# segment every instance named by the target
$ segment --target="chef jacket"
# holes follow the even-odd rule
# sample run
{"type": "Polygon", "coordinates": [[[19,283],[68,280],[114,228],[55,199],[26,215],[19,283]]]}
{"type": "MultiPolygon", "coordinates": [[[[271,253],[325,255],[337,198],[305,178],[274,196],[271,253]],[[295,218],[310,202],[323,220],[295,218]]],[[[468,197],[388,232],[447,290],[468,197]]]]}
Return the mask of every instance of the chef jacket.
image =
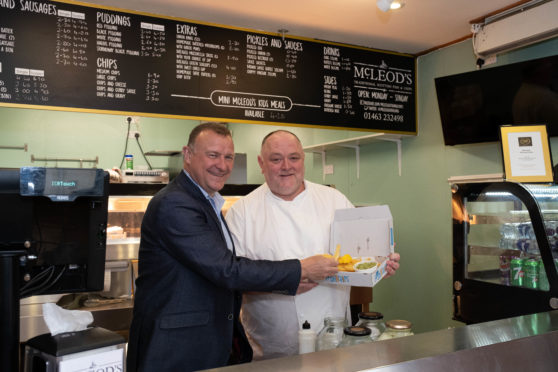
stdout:
{"type": "MultiPolygon", "coordinates": [[[[237,255],[255,259],[279,260],[296,258],[300,259],[318,254],[329,253],[330,229],[335,210],[354,207],[350,201],[337,189],[305,181],[305,190],[292,201],[286,201],[274,195],[266,183],[232,205],[226,216],[226,220],[233,237],[237,255]]],[[[295,297],[270,293],[244,293],[241,318],[254,352],[254,360],[298,354],[298,332],[306,319],[310,324],[317,334],[323,326],[324,318],[328,316],[345,317],[350,321],[350,311],[349,307],[350,287],[331,284],[321,284],[311,290],[295,297]]]]}

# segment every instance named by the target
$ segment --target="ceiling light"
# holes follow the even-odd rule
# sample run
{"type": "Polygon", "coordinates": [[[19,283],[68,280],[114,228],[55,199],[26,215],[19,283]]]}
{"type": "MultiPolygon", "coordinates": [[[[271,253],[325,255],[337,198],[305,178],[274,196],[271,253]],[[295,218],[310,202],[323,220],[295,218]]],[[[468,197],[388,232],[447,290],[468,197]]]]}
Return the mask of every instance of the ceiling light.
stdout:
{"type": "Polygon", "coordinates": [[[397,10],[403,7],[404,3],[403,3],[399,1],[393,1],[390,6],[390,10],[397,10]]]}
{"type": "Polygon", "coordinates": [[[380,10],[384,12],[388,12],[387,11],[400,9],[404,4],[403,2],[396,0],[377,0],[377,5],[380,10]]]}

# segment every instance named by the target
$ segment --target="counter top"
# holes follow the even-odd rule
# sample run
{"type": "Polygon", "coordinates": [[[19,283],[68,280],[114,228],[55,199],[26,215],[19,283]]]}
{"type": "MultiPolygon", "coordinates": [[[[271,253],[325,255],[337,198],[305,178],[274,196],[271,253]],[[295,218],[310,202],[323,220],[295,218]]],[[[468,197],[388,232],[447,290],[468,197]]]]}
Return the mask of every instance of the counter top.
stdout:
{"type": "Polygon", "coordinates": [[[227,372],[274,371],[354,371],[373,370],[402,372],[439,371],[523,371],[558,371],[558,311],[553,311],[449,329],[419,334],[411,336],[307,354],[268,360],[210,370],[227,372]]]}

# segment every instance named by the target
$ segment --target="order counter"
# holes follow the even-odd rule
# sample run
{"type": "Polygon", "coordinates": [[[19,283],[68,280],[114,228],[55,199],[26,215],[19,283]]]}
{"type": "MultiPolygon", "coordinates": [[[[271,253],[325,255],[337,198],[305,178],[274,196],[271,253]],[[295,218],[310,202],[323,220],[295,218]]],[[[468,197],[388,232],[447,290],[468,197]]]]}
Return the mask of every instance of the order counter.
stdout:
{"type": "Polygon", "coordinates": [[[333,371],[337,372],[346,371],[432,372],[463,371],[479,372],[512,371],[558,371],[558,310],[544,313],[522,316],[455,328],[419,334],[412,336],[311,353],[209,370],[226,372],[275,371],[333,371]]]}
{"type": "MultiPolygon", "coordinates": [[[[220,368],[213,371],[233,371],[352,371],[373,370],[405,372],[410,371],[520,371],[524,370],[543,371],[558,371],[558,310],[414,335],[407,337],[338,349],[220,368]]],[[[94,325],[118,332],[126,338],[132,317],[134,282],[137,272],[137,265],[139,241],[139,225],[147,204],[154,192],[150,189],[146,194],[130,195],[128,189],[109,197],[109,205],[114,206],[109,211],[109,227],[116,227],[108,233],[106,260],[105,290],[97,296],[88,296],[87,301],[92,303],[90,307],[80,309],[92,311],[94,319],[94,325]]],[[[42,296],[37,302],[32,298],[21,300],[20,338],[23,342],[36,335],[49,332],[42,317],[42,302],[58,302],[59,297],[42,296]]],[[[369,288],[362,293],[353,291],[351,304],[368,304],[371,300],[372,292],[369,288]]],[[[368,310],[358,305],[355,311],[368,310]]],[[[85,298],[76,297],[76,301],[85,298]]]]}

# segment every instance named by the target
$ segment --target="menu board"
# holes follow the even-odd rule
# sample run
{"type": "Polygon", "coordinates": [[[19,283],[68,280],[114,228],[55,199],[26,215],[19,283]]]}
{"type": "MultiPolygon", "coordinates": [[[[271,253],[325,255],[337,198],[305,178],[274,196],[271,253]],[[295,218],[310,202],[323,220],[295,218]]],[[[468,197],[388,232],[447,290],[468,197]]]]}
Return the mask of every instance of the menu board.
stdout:
{"type": "Polygon", "coordinates": [[[383,131],[416,134],[415,58],[411,56],[276,34],[232,28],[108,8],[91,7],[80,3],[53,1],[0,0],[0,106],[33,107],[61,110],[118,113],[228,121],[284,124],[383,131]]]}

